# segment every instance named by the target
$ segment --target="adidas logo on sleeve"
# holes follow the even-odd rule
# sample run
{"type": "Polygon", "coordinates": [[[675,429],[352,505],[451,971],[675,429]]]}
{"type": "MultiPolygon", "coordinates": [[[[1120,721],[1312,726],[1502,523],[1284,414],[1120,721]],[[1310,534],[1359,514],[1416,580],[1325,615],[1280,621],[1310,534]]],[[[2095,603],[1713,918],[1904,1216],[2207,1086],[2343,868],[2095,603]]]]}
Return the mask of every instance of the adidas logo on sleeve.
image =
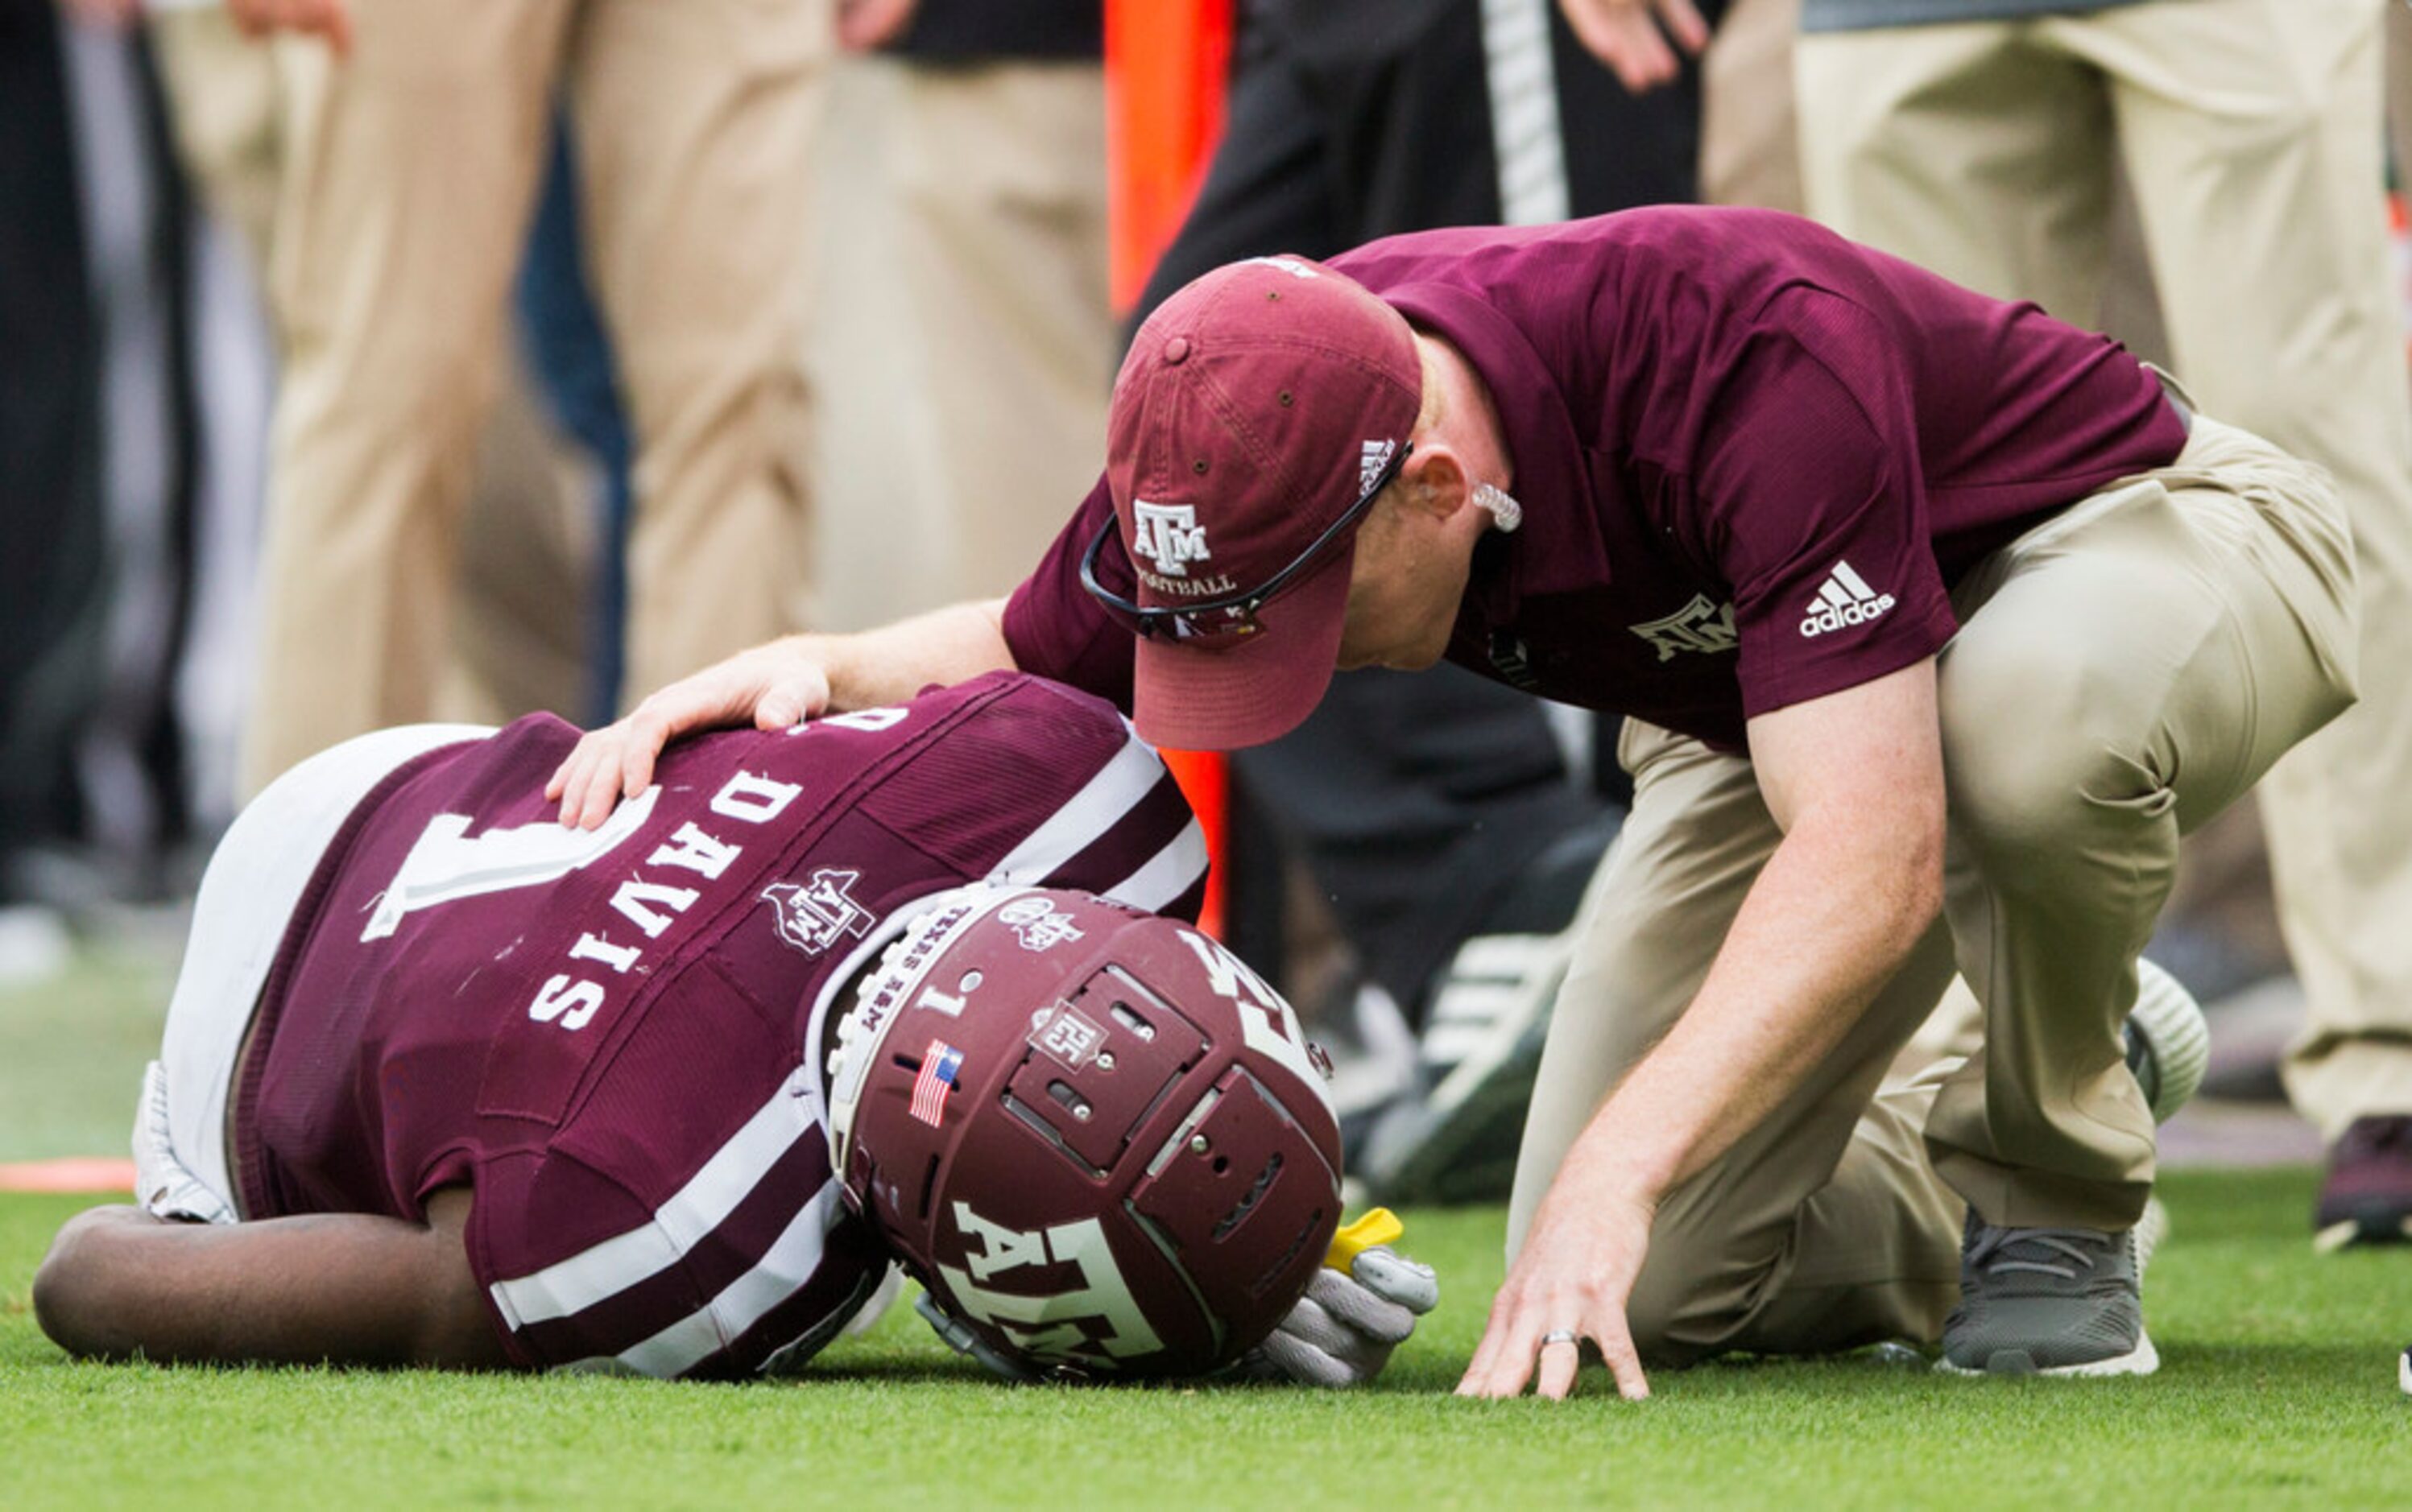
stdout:
{"type": "Polygon", "coordinates": [[[1896,605],[1893,595],[1877,595],[1846,562],[1838,561],[1806,610],[1800,633],[1809,639],[1875,621],[1896,605]]]}

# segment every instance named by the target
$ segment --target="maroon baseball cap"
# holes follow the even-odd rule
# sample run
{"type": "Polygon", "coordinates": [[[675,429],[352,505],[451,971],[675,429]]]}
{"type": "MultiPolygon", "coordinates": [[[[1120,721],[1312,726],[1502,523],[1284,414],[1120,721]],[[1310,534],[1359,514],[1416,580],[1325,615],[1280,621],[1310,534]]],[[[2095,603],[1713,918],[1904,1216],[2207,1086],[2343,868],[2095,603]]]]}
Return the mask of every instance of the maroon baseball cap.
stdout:
{"type": "MultiPolygon", "coordinates": [[[[1404,452],[1421,402],[1420,360],[1405,318],[1347,276],[1302,257],[1285,256],[1237,262],[1199,278],[1161,305],[1143,325],[1116,379],[1110,411],[1107,472],[1122,543],[1137,577],[1136,604],[1143,610],[1173,610],[1252,594],[1290,567],[1354,506],[1404,452]]],[[[1142,635],[1136,651],[1135,720],[1143,738],[1176,748],[1229,749],[1263,743],[1297,727],[1319,701],[1335,667],[1353,559],[1353,529],[1330,543],[1256,613],[1256,633],[1142,635]]]]}

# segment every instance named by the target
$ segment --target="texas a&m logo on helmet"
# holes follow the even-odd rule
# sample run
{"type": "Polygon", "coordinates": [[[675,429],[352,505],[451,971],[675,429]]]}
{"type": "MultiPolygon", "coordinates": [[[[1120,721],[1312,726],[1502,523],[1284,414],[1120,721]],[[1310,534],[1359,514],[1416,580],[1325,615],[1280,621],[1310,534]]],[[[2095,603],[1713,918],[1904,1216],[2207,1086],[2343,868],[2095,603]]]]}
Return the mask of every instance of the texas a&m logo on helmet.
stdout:
{"type": "Polygon", "coordinates": [[[870,1217],[942,1310],[993,1350],[1039,1372],[1127,1377],[1202,1373],[1229,1362],[1266,1335],[1301,1296],[1338,1226],[1340,1152],[1337,1126],[1322,1074],[1287,1002],[1219,943],[1185,925],[1079,892],[976,888],[945,901],[890,948],[844,1020],[829,1091],[833,1155],[850,1201],[870,1217]],[[938,1047],[953,1058],[932,1120],[929,1078],[938,1047]],[[1047,920],[1043,949],[1024,936],[1047,920]]]}

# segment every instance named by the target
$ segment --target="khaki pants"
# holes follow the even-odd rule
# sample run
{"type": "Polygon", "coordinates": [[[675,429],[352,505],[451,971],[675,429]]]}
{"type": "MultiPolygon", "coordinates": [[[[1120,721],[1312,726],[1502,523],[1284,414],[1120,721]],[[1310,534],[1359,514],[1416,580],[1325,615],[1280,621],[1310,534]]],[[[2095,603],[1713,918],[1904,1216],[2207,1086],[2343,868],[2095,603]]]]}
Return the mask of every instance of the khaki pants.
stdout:
{"type": "Polygon", "coordinates": [[[260,696],[244,763],[253,788],[306,755],[359,731],[425,717],[435,691],[477,426],[495,379],[495,351],[560,90],[569,103],[581,154],[589,265],[612,332],[639,442],[626,683],[634,697],[734,649],[799,626],[810,577],[802,467],[807,396],[802,372],[807,166],[831,29],[827,0],[364,0],[354,6],[355,53],[340,65],[314,41],[279,44],[288,118],[271,290],[287,359],[273,440],[260,696]]]}
{"type": "Polygon", "coordinates": [[[971,66],[904,66],[895,164],[902,218],[897,272],[909,294],[926,369],[925,404],[947,521],[921,543],[913,577],[927,572],[943,603],[1009,593],[1053,538],[1071,506],[1092,487],[1104,448],[1106,404],[1119,348],[1108,282],[1106,112],[1102,66],[1091,64],[1001,62],[971,66]]]}
{"type": "Polygon", "coordinates": [[[1731,0],[1704,56],[1699,186],[1703,202],[1802,212],[1803,200],[1796,127],[1792,65],[1801,0],[1731,0]]]}
{"type": "Polygon", "coordinates": [[[1104,82],[1100,65],[1072,62],[933,63],[873,56],[846,64],[842,105],[867,161],[832,167],[828,194],[850,191],[821,264],[829,293],[816,322],[824,370],[845,380],[827,385],[822,456],[826,587],[819,603],[832,627],[884,624],[904,614],[1011,591],[1096,479],[1118,338],[1108,295],[1104,82]]]}
{"type": "MultiPolygon", "coordinates": [[[[1949,823],[1945,915],[1838,1049],[1761,1125],[1662,1204],[1630,1317],[1648,1356],[1675,1362],[1730,1348],[1808,1353],[1888,1337],[1934,1339],[1955,1295],[1963,1201],[1997,1224],[2126,1228],[2139,1217],[2154,1173],[2154,1127],[2124,1057],[2120,1028],[2136,991],[2134,962],[2169,886],[2180,835],[2242,794],[2279,756],[2350,701],[2354,654],[2351,547],[2331,492],[2319,473],[2243,432],[2202,418],[2174,466],[2113,485],[2032,530],[1974,568],[1954,592],[1963,627],[1937,661],[1949,823]],[[1957,970],[1984,1013],[1981,1050],[1940,1062],[1903,1053],[1957,970]]],[[[1607,864],[1550,1033],[1520,1159],[1508,1236],[1512,1254],[1567,1146],[1623,1074],[1666,1034],[1695,994],[1761,865],[1780,841],[1746,759],[1630,721],[1620,755],[1636,782],[1635,806],[1607,864]]]]}
{"type": "Polygon", "coordinates": [[[147,22],[169,104],[170,123],[183,161],[198,179],[209,207],[229,219],[257,265],[267,258],[272,242],[279,162],[279,88],[272,51],[242,36],[223,7],[154,9],[147,22]]]}
{"type": "Polygon", "coordinates": [[[2286,935],[2311,1004],[2311,1023],[2287,1067],[2296,1107],[2331,1137],[2362,1113],[2412,1111],[2412,682],[2395,670],[2412,662],[2412,400],[2381,213],[2380,0],[2160,0],[2086,15],[1803,36],[1796,59],[1808,208],[1840,229],[1997,296],[2029,298],[2081,324],[2098,308],[2111,158],[2123,158],[2140,216],[2176,367],[2210,409],[2332,471],[2353,522],[2361,559],[2362,662],[2379,670],[2360,708],[2275,770],[2260,793],[2286,935]]]}

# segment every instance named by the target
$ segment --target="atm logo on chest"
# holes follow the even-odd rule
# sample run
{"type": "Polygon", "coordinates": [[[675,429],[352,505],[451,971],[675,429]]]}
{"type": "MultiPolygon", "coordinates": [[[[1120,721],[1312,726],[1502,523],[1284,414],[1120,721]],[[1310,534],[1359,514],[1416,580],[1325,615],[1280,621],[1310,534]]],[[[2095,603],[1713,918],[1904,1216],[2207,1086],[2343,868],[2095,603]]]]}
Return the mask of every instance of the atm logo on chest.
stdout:
{"type": "Polygon", "coordinates": [[[1628,625],[1628,631],[1650,644],[1656,652],[1659,663],[1669,662],[1681,653],[1718,653],[1733,651],[1740,642],[1731,603],[1716,604],[1703,595],[1696,595],[1690,602],[1674,613],[1654,621],[1628,625]]]}

